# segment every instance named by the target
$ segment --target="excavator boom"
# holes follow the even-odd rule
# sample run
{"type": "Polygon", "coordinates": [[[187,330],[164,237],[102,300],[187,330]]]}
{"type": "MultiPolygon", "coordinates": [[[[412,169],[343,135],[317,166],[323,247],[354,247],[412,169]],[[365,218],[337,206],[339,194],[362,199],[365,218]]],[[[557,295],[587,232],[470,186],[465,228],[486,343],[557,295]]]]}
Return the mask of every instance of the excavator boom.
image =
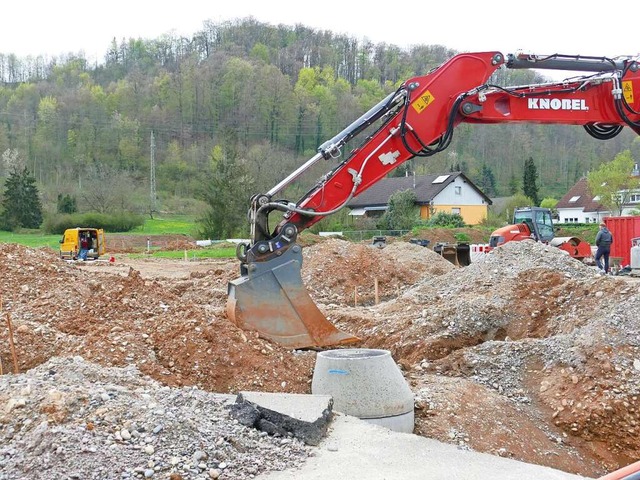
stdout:
{"type": "Polygon", "coordinates": [[[595,57],[512,55],[504,56],[501,52],[460,53],[425,75],[410,79],[337,135],[320,146],[316,155],[268,192],[253,196],[249,212],[251,227],[251,242],[238,248],[241,277],[229,283],[227,314],[241,328],[255,330],[264,337],[291,348],[319,347],[354,343],[360,339],[341,331],[325,318],[304,288],[301,278],[302,254],[296,240],[299,233],[325,217],[341,209],[353,198],[383,178],[392,170],[413,157],[435,155],[449,146],[456,126],[463,122],[489,124],[518,122],[583,125],[589,134],[600,139],[612,138],[626,126],[640,134],[640,77],[637,58],[630,57],[612,59],[595,57]],[[486,84],[496,69],[505,68],[561,69],[597,73],[571,78],[562,82],[512,87],[486,84]],[[368,136],[297,202],[274,200],[274,196],[320,160],[340,159],[345,144],[366,132],[368,136]],[[273,211],[284,212],[282,219],[271,232],[268,220],[273,211]]]}

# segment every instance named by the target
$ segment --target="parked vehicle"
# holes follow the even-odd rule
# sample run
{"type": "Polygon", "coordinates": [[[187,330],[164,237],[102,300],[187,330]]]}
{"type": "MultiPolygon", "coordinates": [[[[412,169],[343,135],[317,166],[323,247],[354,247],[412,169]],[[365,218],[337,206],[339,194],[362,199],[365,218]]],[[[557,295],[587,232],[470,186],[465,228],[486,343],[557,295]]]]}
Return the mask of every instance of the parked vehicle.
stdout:
{"type": "Polygon", "coordinates": [[[493,232],[489,241],[489,248],[494,248],[511,241],[533,240],[552,245],[566,251],[574,258],[581,260],[592,256],[590,243],[576,237],[556,237],[552,216],[550,209],[538,207],[523,207],[514,209],[513,224],[502,227],[493,232]]]}
{"type": "Polygon", "coordinates": [[[61,244],[60,249],[60,258],[67,260],[78,260],[80,256],[82,238],[87,238],[87,249],[86,260],[95,260],[105,254],[106,248],[104,230],[102,229],[77,227],[65,230],[63,237],[59,242],[61,244]]]}

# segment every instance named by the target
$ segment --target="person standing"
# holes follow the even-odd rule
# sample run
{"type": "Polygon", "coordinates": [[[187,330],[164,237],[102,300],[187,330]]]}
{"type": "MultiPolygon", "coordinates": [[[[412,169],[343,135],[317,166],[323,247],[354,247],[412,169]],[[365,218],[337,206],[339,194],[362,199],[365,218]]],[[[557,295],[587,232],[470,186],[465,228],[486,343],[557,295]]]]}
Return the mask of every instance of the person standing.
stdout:
{"type": "Polygon", "coordinates": [[[89,248],[89,234],[87,233],[82,233],[81,236],[80,240],[80,244],[79,259],[83,261],[87,260],[87,256],[89,248]]]}
{"type": "Polygon", "coordinates": [[[600,223],[599,232],[597,233],[595,241],[597,248],[595,259],[596,264],[601,271],[605,274],[609,274],[609,266],[610,248],[613,241],[613,236],[604,223],[600,223]]]}

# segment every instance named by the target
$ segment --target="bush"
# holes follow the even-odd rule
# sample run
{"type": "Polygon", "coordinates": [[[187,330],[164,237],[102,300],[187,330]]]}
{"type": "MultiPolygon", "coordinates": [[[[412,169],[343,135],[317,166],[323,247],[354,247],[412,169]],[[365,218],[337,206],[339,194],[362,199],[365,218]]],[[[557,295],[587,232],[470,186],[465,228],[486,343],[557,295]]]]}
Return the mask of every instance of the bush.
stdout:
{"type": "Polygon", "coordinates": [[[461,215],[456,213],[438,212],[430,218],[426,223],[427,226],[434,227],[459,228],[465,227],[465,223],[461,215]]]}
{"type": "Polygon", "coordinates": [[[49,234],[63,234],[66,229],[80,227],[100,228],[110,232],[128,232],[135,228],[144,224],[144,217],[140,215],[124,214],[110,215],[91,212],[88,213],[50,216],[46,218],[42,229],[49,234]]]}
{"type": "Polygon", "coordinates": [[[57,202],[57,213],[62,214],[72,214],[77,212],[77,202],[76,198],[67,194],[63,195],[58,193],[57,202]]]}
{"type": "Polygon", "coordinates": [[[480,223],[481,226],[491,229],[495,229],[504,226],[507,222],[505,221],[505,217],[503,212],[497,213],[489,210],[488,215],[480,223]]]}
{"type": "Polygon", "coordinates": [[[388,208],[378,222],[378,228],[386,230],[408,230],[414,227],[419,221],[419,208],[416,207],[416,194],[411,190],[404,190],[391,195],[388,202],[388,208]]]}

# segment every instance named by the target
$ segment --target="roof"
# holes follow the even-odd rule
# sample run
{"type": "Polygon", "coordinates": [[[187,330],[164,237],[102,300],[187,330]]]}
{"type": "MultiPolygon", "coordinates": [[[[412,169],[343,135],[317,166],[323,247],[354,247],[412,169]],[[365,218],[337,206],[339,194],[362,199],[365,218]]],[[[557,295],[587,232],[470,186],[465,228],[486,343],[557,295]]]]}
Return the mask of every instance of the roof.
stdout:
{"type": "Polygon", "coordinates": [[[583,177],[560,199],[555,208],[558,209],[572,209],[574,208],[581,209],[585,212],[589,212],[608,211],[608,208],[594,200],[594,198],[589,189],[587,179],[583,177]]]}
{"type": "Polygon", "coordinates": [[[431,203],[436,196],[444,190],[459,177],[467,183],[480,195],[481,195],[488,205],[492,205],[492,201],[461,172],[453,172],[443,175],[433,175],[402,177],[390,177],[382,179],[368,189],[361,193],[346,205],[350,208],[359,208],[375,206],[386,206],[391,196],[396,193],[407,190],[413,190],[416,195],[416,203],[419,205],[427,205],[431,203]]]}

